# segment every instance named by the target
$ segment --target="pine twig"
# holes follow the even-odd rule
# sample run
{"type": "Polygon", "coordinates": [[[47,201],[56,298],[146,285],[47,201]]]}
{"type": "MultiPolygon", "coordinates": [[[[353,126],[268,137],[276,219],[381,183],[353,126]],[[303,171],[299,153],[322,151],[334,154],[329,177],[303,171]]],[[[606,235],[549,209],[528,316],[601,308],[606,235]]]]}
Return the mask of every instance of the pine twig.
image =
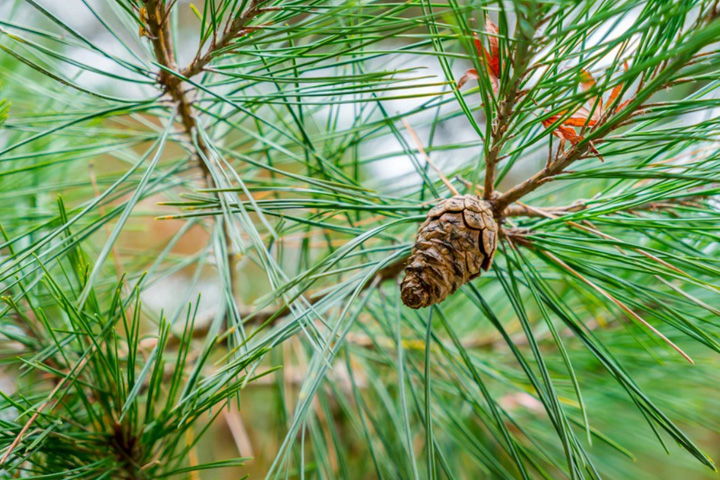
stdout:
{"type": "MultiPolygon", "coordinates": [[[[191,96],[195,89],[186,89],[181,78],[190,78],[200,73],[219,51],[227,47],[233,39],[247,32],[250,21],[266,10],[259,8],[260,0],[251,0],[247,9],[226,26],[225,32],[219,40],[214,40],[207,52],[203,55],[199,55],[185,68],[181,70],[180,77],[171,73],[178,70],[175,59],[168,19],[174,3],[166,7],[158,0],[144,0],[146,18],[142,18],[146,23],[146,28],[158,63],[164,67],[158,74],[158,81],[164,90],[172,99],[178,111],[185,133],[190,139],[195,150],[194,155],[203,175],[207,189],[215,189],[217,185],[206,162],[212,158],[211,152],[201,135],[197,134],[197,119],[193,111],[191,96]]],[[[230,289],[234,296],[235,291],[236,277],[234,271],[235,256],[231,247],[231,237],[227,222],[223,222],[223,231],[228,248],[227,261],[229,267],[230,289]]]]}
{"type": "MultiPolygon", "coordinates": [[[[492,124],[491,135],[491,146],[486,157],[486,162],[483,199],[488,200],[493,199],[496,170],[502,148],[508,139],[507,132],[511,123],[514,107],[519,95],[521,83],[527,73],[528,66],[532,56],[531,48],[533,32],[526,32],[521,26],[521,22],[527,22],[529,19],[518,16],[516,24],[516,31],[522,34],[517,41],[513,65],[513,75],[507,90],[501,88],[499,93],[504,94],[498,105],[498,112],[492,124]]],[[[540,22],[537,22],[534,26],[536,29],[540,22]]]]}
{"type": "Polygon", "coordinates": [[[586,284],[616,305],[626,313],[631,318],[637,321],[650,330],[675,350],[690,363],[695,364],[690,356],[686,354],[683,350],[635,312],[622,302],[613,296],[608,292],[590,280],[585,277],[553,254],[544,249],[542,253],[551,259],[562,268],[586,284]]]}
{"type": "Polygon", "coordinates": [[[168,22],[169,10],[164,11],[162,4],[159,0],[144,0],[146,12],[146,25],[149,37],[158,63],[164,67],[158,74],[158,81],[162,88],[171,98],[175,104],[186,134],[191,140],[196,136],[197,150],[195,156],[208,188],[214,188],[215,184],[209,169],[203,158],[210,159],[210,151],[200,135],[196,135],[197,129],[197,121],[192,109],[192,102],[190,98],[191,90],[186,91],[181,79],[169,72],[178,70],[176,63],[168,22]]]}
{"type": "Polygon", "coordinates": [[[426,161],[434,170],[449,190],[455,195],[459,195],[459,193],[449,180],[435,164],[425,150],[416,132],[405,118],[402,119],[403,124],[408,131],[419,152],[424,156],[426,161]]]}
{"type": "MultiPolygon", "coordinates": [[[[24,436],[29,429],[43,411],[52,401],[56,393],[63,387],[74,372],[80,372],[91,357],[88,353],[60,382],[58,382],[49,395],[47,399],[34,413],[29,420],[28,420],[0,460],[0,468],[4,465],[24,436]]],[[[59,400],[56,400],[53,409],[59,404],[59,400]]]]}
{"type": "MultiPolygon", "coordinates": [[[[279,308],[264,309],[257,311],[251,311],[241,312],[241,316],[245,321],[257,325],[263,325],[269,323],[275,323],[288,315],[292,312],[287,304],[279,308]]],[[[395,279],[404,269],[408,256],[405,256],[387,265],[378,271],[376,275],[365,283],[361,289],[363,291],[368,289],[376,283],[380,283],[395,279]]],[[[207,335],[210,325],[205,325],[194,329],[192,334],[194,338],[201,338],[207,335]]],[[[325,295],[317,295],[308,297],[308,304],[313,305],[325,298],[325,295]]],[[[171,337],[169,345],[177,342],[177,339],[173,341],[176,337],[171,337]]]]}
{"type": "Polygon", "coordinates": [[[233,20],[226,25],[223,35],[218,39],[214,39],[205,54],[198,53],[191,63],[181,71],[181,75],[186,78],[190,78],[200,73],[207,66],[217,53],[226,48],[234,39],[247,33],[251,30],[248,25],[254,18],[263,13],[274,9],[262,8],[259,7],[261,0],[250,0],[249,4],[246,9],[233,20]]]}
{"type": "MultiPolygon", "coordinates": [[[[524,181],[516,185],[497,198],[495,202],[496,211],[501,213],[510,205],[556,177],[574,162],[584,157],[592,148],[592,143],[601,140],[608,134],[621,126],[623,122],[636,113],[651,96],[666,86],[668,80],[689,62],[693,60],[698,51],[707,44],[702,42],[696,42],[695,48],[689,49],[676,57],[661,70],[631,99],[625,108],[613,113],[608,111],[606,115],[597,122],[596,128],[587,135],[584,140],[573,146],[557,159],[524,181]]],[[[715,16],[708,19],[708,23],[715,20],[715,16]]]]}
{"type": "MultiPolygon", "coordinates": [[[[582,211],[588,208],[587,203],[582,200],[578,200],[572,204],[565,206],[537,207],[525,204],[521,202],[516,202],[503,211],[503,218],[520,216],[527,217],[556,217],[578,212],[582,211]]],[[[692,199],[702,198],[702,195],[678,198],[655,202],[650,202],[633,207],[627,210],[628,212],[641,211],[655,211],[672,210],[681,205],[690,205],[692,199]]]]}

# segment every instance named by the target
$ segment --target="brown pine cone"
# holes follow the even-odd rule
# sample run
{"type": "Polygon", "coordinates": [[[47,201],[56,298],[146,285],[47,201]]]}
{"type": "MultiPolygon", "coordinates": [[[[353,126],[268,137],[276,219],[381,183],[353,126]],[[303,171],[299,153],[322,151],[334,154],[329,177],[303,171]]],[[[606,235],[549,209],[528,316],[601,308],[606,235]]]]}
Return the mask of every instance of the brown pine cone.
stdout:
{"type": "Polygon", "coordinates": [[[404,304],[415,309],[439,303],[468,281],[480,275],[482,269],[487,271],[491,266],[497,243],[498,226],[493,217],[490,205],[475,195],[459,195],[442,201],[430,210],[424,223],[419,227],[416,239],[401,286],[401,296],[404,304]]]}

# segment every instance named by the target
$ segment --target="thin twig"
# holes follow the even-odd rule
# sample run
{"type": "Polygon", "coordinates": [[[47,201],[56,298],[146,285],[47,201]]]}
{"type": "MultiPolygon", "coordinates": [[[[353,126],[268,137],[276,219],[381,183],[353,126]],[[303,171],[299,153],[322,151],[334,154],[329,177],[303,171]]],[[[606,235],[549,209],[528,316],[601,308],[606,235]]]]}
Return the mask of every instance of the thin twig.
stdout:
{"type": "Polygon", "coordinates": [[[254,18],[270,9],[259,8],[260,0],[251,0],[246,9],[227,25],[223,34],[219,39],[214,38],[205,54],[198,54],[188,66],[180,72],[183,77],[190,78],[202,72],[204,68],[218,53],[224,49],[235,39],[249,32],[248,25],[254,18]]]}
{"type": "MultiPolygon", "coordinates": [[[[585,221],[591,226],[582,225],[573,221],[567,221],[566,223],[577,228],[588,232],[607,240],[609,240],[621,243],[620,240],[612,236],[599,231],[596,227],[589,222],[585,221]]],[[[671,264],[639,248],[632,248],[630,249],[658,263],[687,277],[688,274],[671,264]]],[[[536,215],[543,216],[547,218],[558,218],[558,215],[549,209],[539,209],[522,204],[519,204],[524,208],[534,212],[536,215]]],[[[655,209],[655,203],[651,203],[646,205],[651,209],[655,209]]],[[[615,247],[622,253],[625,252],[618,246],[615,247]]],[[[581,203],[580,206],[585,207],[581,203]]],[[[569,213],[567,210],[565,213],[569,213]]]]}
{"type": "Polygon", "coordinates": [[[543,207],[536,207],[517,202],[505,209],[502,213],[503,218],[520,216],[531,217],[547,217],[550,215],[560,216],[584,210],[588,207],[583,201],[580,200],[569,206],[543,207]]]}
{"type": "MultiPolygon", "coordinates": [[[[532,32],[528,32],[521,26],[521,22],[528,22],[528,18],[523,15],[518,15],[515,31],[523,36],[517,39],[513,65],[513,75],[507,89],[501,88],[499,92],[503,95],[498,104],[497,115],[493,121],[491,131],[491,145],[485,160],[484,197],[487,201],[493,198],[496,170],[502,148],[509,138],[506,134],[511,123],[514,108],[520,92],[520,86],[528,71],[528,65],[532,57],[531,51],[532,41],[532,32]]],[[[538,27],[539,23],[535,23],[534,28],[538,27]]]]}
{"type": "MultiPolygon", "coordinates": [[[[263,325],[276,323],[290,314],[292,309],[287,305],[283,305],[282,307],[265,309],[253,311],[249,310],[240,312],[244,324],[263,325]]],[[[398,259],[379,270],[375,276],[367,281],[361,288],[362,291],[369,289],[375,282],[380,283],[395,279],[404,270],[408,255],[398,259]]],[[[196,327],[193,332],[193,338],[201,338],[207,335],[211,325],[209,324],[196,327]]],[[[326,294],[310,296],[307,299],[309,306],[315,305],[324,298],[326,294]]],[[[172,345],[179,342],[179,338],[171,337],[167,345],[172,345]]],[[[230,327],[225,333],[233,332],[236,327],[230,327]]]]}
{"type": "Polygon", "coordinates": [[[643,104],[657,91],[663,88],[668,80],[688,62],[692,60],[697,50],[693,51],[689,50],[683,54],[678,56],[670,63],[657,73],[656,77],[647,83],[646,87],[637,93],[625,108],[616,112],[608,111],[603,119],[598,121],[594,130],[581,142],[573,146],[560,157],[546,168],[539,171],[524,181],[516,185],[497,198],[495,202],[495,207],[499,213],[516,201],[537,189],[544,184],[552,180],[574,162],[582,158],[591,148],[592,142],[597,142],[616,129],[639,109],[643,108],[643,104]]]}
{"type": "MultiPolygon", "coordinates": [[[[0,460],[0,467],[2,467],[6,462],[23,437],[42,412],[51,402],[56,393],[62,388],[70,377],[72,373],[71,371],[62,381],[58,382],[49,395],[46,401],[40,406],[26,423],[11,444],[6,452],[0,460]]],[[[91,355],[87,354],[72,370],[79,371],[82,369],[89,359],[91,355]]],[[[57,399],[54,408],[59,403],[57,399]]]]}
{"type": "MultiPolygon", "coordinates": [[[[502,218],[523,216],[528,217],[541,217],[552,218],[582,211],[588,208],[587,203],[582,200],[578,200],[571,205],[563,206],[539,207],[529,205],[518,201],[502,211],[502,218]]],[[[688,197],[669,199],[665,201],[649,202],[620,211],[634,212],[639,211],[660,211],[677,209],[681,205],[692,205],[692,199],[702,198],[702,194],[688,197]]]]}

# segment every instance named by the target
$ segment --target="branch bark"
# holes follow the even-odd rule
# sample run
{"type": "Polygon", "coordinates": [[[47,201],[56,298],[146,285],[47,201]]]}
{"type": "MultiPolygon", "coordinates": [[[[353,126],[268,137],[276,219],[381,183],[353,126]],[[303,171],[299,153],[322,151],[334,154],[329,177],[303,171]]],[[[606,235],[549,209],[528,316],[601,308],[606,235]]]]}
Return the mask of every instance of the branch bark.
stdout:
{"type": "MultiPolygon", "coordinates": [[[[531,49],[534,30],[530,32],[525,31],[522,26],[523,22],[529,22],[527,18],[517,17],[515,32],[518,37],[513,58],[513,75],[507,88],[501,88],[502,99],[498,105],[497,115],[493,121],[491,132],[491,146],[486,157],[486,163],[483,198],[488,201],[493,197],[497,163],[503,146],[507,140],[507,132],[511,123],[513,111],[520,90],[520,86],[527,72],[528,65],[532,56],[531,49]]],[[[535,30],[539,22],[534,25],[535,30]]]]}
{"type": "MultiPolygon", "coordinates": [[[[158,75],[158,82],[162,88],[171,98],[176,107],[186,135],[190,138],[196,161],[202,172],[206,186],[211,189],[217,187],[207,162],[212,158],[210,150],[198,131],[197,119],[192,107],[192,97],[195,89],[186,89],[186,85],[180,77],[170,72],[178,72],[168,19],[174,3],[166,6],[159,0],[144,0],[144,10],[140,16],[144,24],[140,32],[146,31],[151,42],[157,62],[168,70],[161,69],[158,75]]],[[[218,52],[226,47],[236,38],[250,31],[249,22],[265,10],[259,8],[259,0],[250,0],[248,7],[225,26],[223,35],[218,39],[214,39],[205,55],[198,54],[188,66],[180,71],[180,76],[190,78],[202,72],[218,52]]],[[[227,248],[227,260],[229,271],[230,289],[234,296],[236,280],[234,269],[235,255],[231,246],[231,239],[228,223],[223,222],[223,231],[227,248]]]]}
{"type": "MultiPolygon", "coordinates": [[[[670,79],[674,75],[689,62],[693,60],[698,51],[707,45],[708,41],[693,39],[694,45],[675,57],[672,62],[667,62],[662,70],[639,91],[625,108],[615,113],[610,112],[598,121],[596,127],[590,131],[583,141],[573,146],[560,157],[529,178],[508,190],[495,200],[495,209],[501,215],[508,206],[550,181],[563,172],[567,167],[587,154],[591,147],[591,143],[601,140],[608,134],[620,126],[627,119],[635,113],[654,94],[665,86],[670,79]]],[[[714,17],[707,21],[714,21],[714,17]]]]}

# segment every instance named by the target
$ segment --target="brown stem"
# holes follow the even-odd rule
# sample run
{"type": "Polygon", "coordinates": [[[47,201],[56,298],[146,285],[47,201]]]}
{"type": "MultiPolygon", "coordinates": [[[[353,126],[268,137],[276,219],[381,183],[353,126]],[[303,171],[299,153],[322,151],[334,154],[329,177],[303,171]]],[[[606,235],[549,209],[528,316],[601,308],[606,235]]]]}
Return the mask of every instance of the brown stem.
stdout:
{"type": "Polygon", "coordinates": [[[583,201],[579,201],[570,206],[544,207],[534,207],[521,203],[513,204],[502,211],[502,218],[511,217],[523,216],[528,217],[547,217],[551,215],[559,216],[583,210],[587,208],[587,206],[583,201]]]}
{"type": "MultiPolygon", "coordinates": [[[[165,8],[160,0],[144,0],[146,18],[140,18],[146,23],[143,27],[147,30],[157,62],[164,67],[158,74],[158,81],[162,88],[173,100],[185,132],[189,138],[198,164],[202,172],[206,186],[211,189],[217,187],[207,163],[212,158],[210,150],[201,135],[197,134],[197,120],[192,108],[191,97],[194,93],[194,89],[188,89],[180,77],[171,73],[178,70],[175,60],[168,19],[173,4],[165,8]]],[[[247,9],[226,26],[224,34],[218,40],[214,39],[208,51],[203,55],[199,55],[179,74],[185,78],[190,78],[200,73],[220,50],[227,47],[234,39],[248,30],[248,22],[264,11],[258,8],[259,0],[251,0],[247,9]]],[[[230,288],[234,295],[236,280],[234,270],[235,255],[232,251],[231,237],[227,222],[223,222],[223,231],[228,250],[227,261],[229,268],[230,288]]]]}
{"type": "Polygon", "coordinates": [[[251,29],[248,26],[249,22],[257,16],[268,10],[259,7],[260,0],[251,0],[247,8],[231,22],[227,25],[223,34],[219,39],[213,38],[211,45],[203,56],[199,53],[188,66],[181,71],[181,75],[186,78],[190,78],[203,71],[204,67],[211,61],[218,52],[225,48],[236,38],[246,33],[251,29]]]}
{"type": "MultiPolygon", "coordinates": [[[[269,322],[273,323],[280,320],[285,317],[291,312],[289,306],[285,305],[279,308],[273,308],[256,311],[251,311],[241,312],[241,316],[249,323],[256,325],[261,325],[269,322]]],[[[379,270],[375,276],[367,281],[361,288],[362,292],[379,283],[395,279],[404,269],[408,256],[405,256],[391,263],[379,270]]],[[[193,338],[201,338],[207,335],[209,331],[210,325],[196,327],[193,332],[193,338]]],[[[308,297],[309,304],[314,305],[323,299],[326,295],[317,295],[308,297]]],[[[168,343],[171,346],[180,340],[176,337],[172,337],[168,343]]]]}
{"type": "Polygon", "coordinates": [[[0,460],[0,468],[4,465],[29,429],[45,408],[47,408],[50,403],[54,401],[54,406],[50,409],[53,410],[60,403],[58,399],[54,399],[55,396],[73,374],[77,376],[82,370],[87,362],[91,357],[90,355],[86,355],[76,366],[72,368],[70,372],[60,381],[56,385],[48,396],[48,397],[32,415],[15,438],[0,460]]]}
{"type": "Polygon", "coordinates": [[[524,31],[521,27],[521,22],[529,20],[518,16],[515,30],[518,38],[515,50],[513,70],[513,74],[508,88],[499,90],[503,98],[499,101],[497,115],[492,123],[491,138],[491,146],[486,157],[486,162],[483,197],[489,201],[493,196],[496,170],[502,148],[508,139],[506,135],[517,99],[519,98],[520,86],[527,72],[528,65],[531,58],[532,33],[525,32],[524,36],[520,36],[524,31]]]}
{"type": "Polygon", "coordinates": [[[698,42],[696,48],[675,57],[672,62],[668,62],[635,96],[625,108],[616,112],[608,112],[597,124],[593,131],[581,142],[573,146],[556,160],[524,181],[516,185],[497,198],[495,202],[496,212],[501,212],[514,202],[535,190],[544,184],[552,180],[574,162],[584,157],[590,148],[592,141],[598,141],[617,128],[628,118],[634,114],[653,94],[664,87],[670,78],[686,65],[706,43],[698,42]]]}
{"type": "MultiPolygon", "coordinates": [[[[543,217],[548,218],[557,217],[585,210],[589,207],[584,201],[578,200],[571,205],[550,207],[536,207],[518,202],[506,208],[502,213],[502,218],[523,216],[526,217],[543,217]]],[[[683,205],[689,206],[696,205],[695,201],[706,196],[700,192],[699,194],[669,199],[665,201],[650,202],[623,210],[628,212],[647,211],[655,211],[672,210],[683,205]]]]}

